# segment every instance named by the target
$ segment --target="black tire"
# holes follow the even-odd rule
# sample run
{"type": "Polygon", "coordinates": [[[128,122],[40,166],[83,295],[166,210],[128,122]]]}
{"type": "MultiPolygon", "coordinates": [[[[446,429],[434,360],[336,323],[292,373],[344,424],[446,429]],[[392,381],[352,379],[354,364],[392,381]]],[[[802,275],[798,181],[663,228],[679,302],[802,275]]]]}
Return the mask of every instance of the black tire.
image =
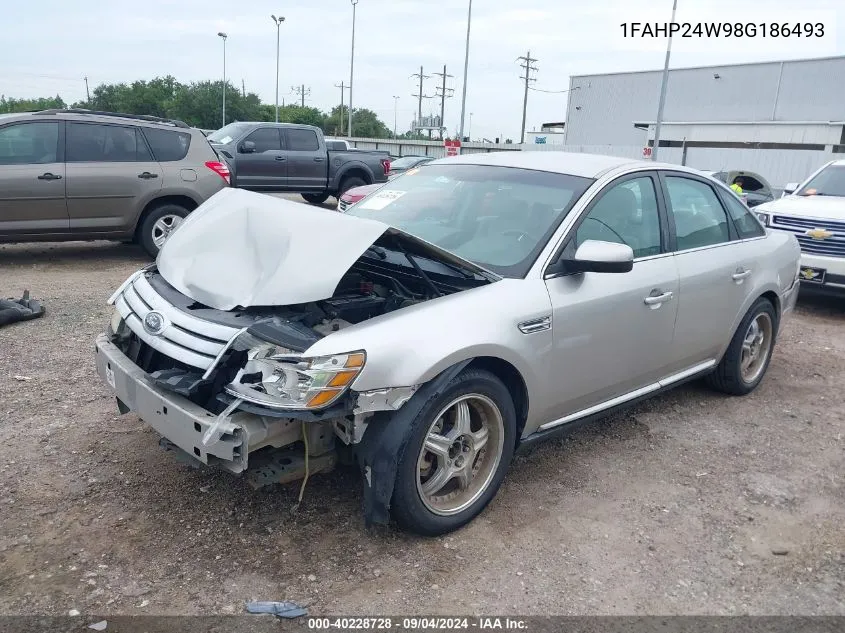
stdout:
{"type": "Polygon", "coordinates": [[[764,377],[769,365],[776,341],[779,324],[775,308],[769,300],[761,297],[755,303],[746,314],[736,331],[722,359],[713,373],[709,374],[706,379],[709,386],[721,392],[733,395],[746,395],[755,389],[764,377]],[[753,322],[761,316],[764,323],[767,317],[770,324],[770,332],[768,336],[768,341],[763,343],[765,347],[765,355],[758,373],[749,380],[743,377],[741,366],[743,351],[743,343],[753,322]]]}
{"type": "Polygon", "coordinates": [[[353,188],[367,185],[366,181],[359,177],[354,176],[350,176],[345,178],[341,183],[337,196],[338,200],[346,191],[353,188]]]}
{"type": "Polygon", "coordinates": [[[159,228],[155,224],[164,218],[184,218],[191,212],[184,207],[177,204],[167,203],[159,206],[151,210],[146,216],[138,228],[137,240],[148,254],[155,259],[161,246],[156,242],[160,236],[159,228]]]}
{"type": "MultiPolygon", "coordinates": [[[[512,398],[506,386],[493,374],[483,370],[469,369],[456,376],[446,387],[424,404],[419,414],[407,430],[408,436],[398,460],[397,474],[391,502],[391,514],[398,525],[406,530],[427,536],[436,536],[456,530],[469,522],[483,510],[496,494],[509,467],[514,452],[516,437],[516,414],[512,398]],[[456,513],[444,516],[431,510],[422,499],[422,492],[418,486],[420,474],[419,459],[430,430],[440,412],[457,398],[471,394],[481,395],[493,402],[500,412],[503,425],[500,443],[492,434],[487,438],[490,446],[498,445],[501,450],[498,461],[487,484],[466,508],[456,513]]],[[[483,460],[488,460],[494,453],[484,454],[483,460]]]]}
{"type": "Polygon", "coordinates": [[[312,193],[304,193],[300,195],[307,202],[311,204],[321,204],[329,198],[329,194],[327,193],[316,194],[312,193]]]}

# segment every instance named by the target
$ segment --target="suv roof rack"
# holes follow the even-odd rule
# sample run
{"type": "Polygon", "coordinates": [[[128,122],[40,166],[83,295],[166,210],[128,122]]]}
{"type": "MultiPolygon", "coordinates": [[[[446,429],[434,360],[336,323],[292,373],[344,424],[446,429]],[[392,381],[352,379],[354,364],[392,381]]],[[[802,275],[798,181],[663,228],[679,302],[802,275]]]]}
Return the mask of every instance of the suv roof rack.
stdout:
{"type": "Polygon", "coordinates": [[[190,126],[179,120],[163,118],[149,115],[140,115],[91,110],[78,108],[72,108],[68,109],[50,109],[38,111],[39,114],[79,114],[101,116],[106,116],[144,121],[163,124],[181,128],[190,128],[190,126]]]}

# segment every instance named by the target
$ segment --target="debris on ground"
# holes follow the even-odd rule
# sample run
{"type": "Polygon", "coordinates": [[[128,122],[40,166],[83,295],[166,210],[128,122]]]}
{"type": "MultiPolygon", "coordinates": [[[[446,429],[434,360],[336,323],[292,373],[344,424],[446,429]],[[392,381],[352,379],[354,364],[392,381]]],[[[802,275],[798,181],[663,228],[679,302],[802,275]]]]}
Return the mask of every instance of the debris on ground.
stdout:
{"type": "Polygon", "coordinates": [[[98,622],[88,625],[88,628],[98,631],[104,631],[107,627],[107,620],[103,620],[98,622]]]}
{"type": "Polygon", "coordinates": [[[307,615],[307,609],[293,602],[259,601],[254,601],[246,603],[246,608],[247,612],[255,614],[271,614],[283,618],[294,618],[307,615]]]}
{"type": "Polygon", "coordinates": [[[29,290],[25,290],[22,298],[17,300],[11,299],[0,299],[0,327],[16,322],[34,319],[43,316],[46,311],[45,307],[36,299],[30,299],[29,290]]]}

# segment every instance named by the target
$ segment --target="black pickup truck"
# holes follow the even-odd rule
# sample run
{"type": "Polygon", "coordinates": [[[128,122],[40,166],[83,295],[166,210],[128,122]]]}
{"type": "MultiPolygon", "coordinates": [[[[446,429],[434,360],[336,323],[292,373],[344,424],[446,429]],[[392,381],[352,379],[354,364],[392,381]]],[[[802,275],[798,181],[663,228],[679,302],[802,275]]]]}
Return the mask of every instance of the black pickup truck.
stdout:
{"type": "Polygon", "coordinates": [[[328,150],[321,129],[313,126],[281,123],[247,122],[235,122],[208,135],[208,140],[221,157],[227,162],[231,173],[232,186],[262,192],[299,192],[308,203],[319,204],[331,196],[339,197],[348,189],[368,184],[386,182],[390,166],[389,153],[363,150],[328,150]]]}

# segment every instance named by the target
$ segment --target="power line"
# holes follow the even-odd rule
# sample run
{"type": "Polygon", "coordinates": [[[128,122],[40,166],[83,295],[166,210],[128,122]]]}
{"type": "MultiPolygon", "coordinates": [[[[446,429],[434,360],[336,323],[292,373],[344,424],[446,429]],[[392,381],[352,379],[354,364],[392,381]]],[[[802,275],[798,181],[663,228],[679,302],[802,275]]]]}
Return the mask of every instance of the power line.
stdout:
{"type": "Polygon", "coordinates": [[[441,137],[442,139],[445,128],[445,99],[450,98],[454,96],[454,90],[450,88],[446,88],[446,79],[454,76],[447,74],[447,66],[444,64],[442,73],[433,73],[433,74],[442,78],[442,85],[435,88],[436,96],[440,98],[440,115],[441,137]]]}
{"type": "Polygon", "coordinates": [[[423,89],[423,80],[431,77],[424,74],[423,66],[421,64],[419,73],[412,74],[410,77],[415,77],[419,79],[419,85],[418,94],[412,94],[411,96],[418,98],[418,105],[417,128],[422,124],[422,99],[425,98],[427,99],[432,98],[431,95],[425,95],[423,89]]]}
{"type": "Polygon", "coordinates": [[[537,79],[531,77],[531,72],[537,72],[538,68],[532,63],[540,60],[532,58],[529,50],[526,55],[518,57],[516,61],[523,61],[520,67],[524,69],[524,76],[519,77],[525,81],[523,110],[521,132],[521,143],[525,142],[525,131],[529,83],[537,79]]]}
{"type": "Polygon", "coordinates": [[[307,89],[303,83],[299,86],[291,87],[291,92],[301,98],[301,107],[305,108],[305,100],[306,96],[310,96],[311,91],[310,87],[307,89]]]}
{"type": "Polygon", "coordinates": [[[555,94],[560,94],[565,93],[579,89],[580,89],[580,85],[573,88],[564,90],[547,90],[541,89],[534,87],[529,86],[529,90],[546,93],[555,94]]]}

